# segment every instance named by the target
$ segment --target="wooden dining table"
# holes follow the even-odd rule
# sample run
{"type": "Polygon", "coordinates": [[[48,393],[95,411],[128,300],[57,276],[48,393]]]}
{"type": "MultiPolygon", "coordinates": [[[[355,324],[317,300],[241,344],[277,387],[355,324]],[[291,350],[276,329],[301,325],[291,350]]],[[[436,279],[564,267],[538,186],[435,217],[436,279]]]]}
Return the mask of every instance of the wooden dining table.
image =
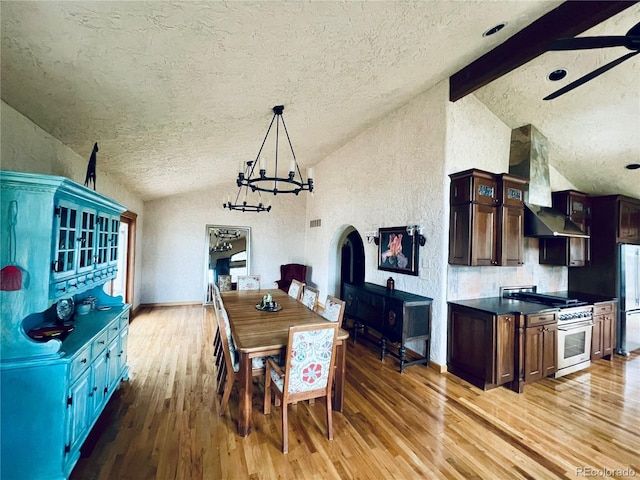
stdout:
{"type": "MultiPolygon", "coordinates": [[[[252,396],[252,358],[284,353],[288,340],[289,327],[327,322],[323,317],[293,298],[289,297],[287,293],[277,289],[249,291],[227,291],[221,293],[224,307],[227,312],[233,339],[239,356],[238,382],[239,386],[239,408],[238,433],[242,436],[248,435],[251,430],[252,396]],[[273,300],[282,307],[279,311],[273,312],[261,311],[256,307],[267,293],[272,295],[273,300]]],[[[334,378],[335,382],[332,400],[333,410],[341,412],[343,407],[345,373],[346,351],[348,332],[340,328],[336,349],[335,371],[334,378]]]]}

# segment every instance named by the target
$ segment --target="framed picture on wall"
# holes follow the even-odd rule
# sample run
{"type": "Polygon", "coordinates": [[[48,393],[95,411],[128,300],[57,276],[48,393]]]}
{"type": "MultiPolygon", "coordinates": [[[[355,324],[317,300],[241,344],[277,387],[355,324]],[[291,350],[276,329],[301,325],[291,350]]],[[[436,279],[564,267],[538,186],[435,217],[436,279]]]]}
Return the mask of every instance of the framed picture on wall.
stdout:
{"type": "Polygon", "coordinates": [[[378,232],[379,241],[378,244],[378,269],[381,270],[418,276],[418,235],[409,236],[406,227],[392,227],[390,228],[380,228],[378,232]]]}

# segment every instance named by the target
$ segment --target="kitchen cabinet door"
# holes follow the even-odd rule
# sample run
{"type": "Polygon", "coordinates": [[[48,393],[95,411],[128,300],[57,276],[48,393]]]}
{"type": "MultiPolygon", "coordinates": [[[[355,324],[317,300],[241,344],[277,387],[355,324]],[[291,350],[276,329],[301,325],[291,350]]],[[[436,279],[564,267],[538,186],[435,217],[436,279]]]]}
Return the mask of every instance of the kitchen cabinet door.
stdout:
{"type": "Polygon", "coordinates": [[[514,380],[515,376],[514,356],[515,340],[515,319],[514,315],[501,315],[496,317],[496,358],[495,362],[496,368],[495,383],[500,385],[514,380]]]}
{"type": "Polygon", "coordinates": [[[537,327],[530,327],[525,329],[525,343],[524,348],[525,352],[524,361],[524,381],[527,383],[539,380],[543,378],[543,350],[544,346],[543,335],[544,326],[539,326],[537,327]]]}
{"type": "Polygon", "coordinates": [[[77,379],[70,388],[67,402],[68,408],[68,426],[67,441],[65,445],[66,452],[78,449],[85,436],[90,424],[92,404],[90,402],[90,379],[91,369],[86,369],[77,379]]]}
{"type": "Polygon", "coordinates": [[[542,332],[543,349],[542,372],[543,377],[546,377],[555,373],[558,368],[558,337],[557,324],[550,324],[545,326],[542,332]]]}
{"type": "Polygon", "coordinates": [[[593,361],[602,358],[603,332],[603,315],[593,316],[592,339],[591,352],[590,359],[593,361]]]}
{"type": "Polygon", "coordinates": [[[618,242],[627,243],[640,244],[640,202],[629,201],[621,199],[619,203],[618,242]]]}
{"type": "Polygon", "coordinates": [[[472,225],[471,258],[471,265],[476,266],[489,266],[498,264],[497,257],[497,207],[488,205],[478,204],[473,204],[472,211],[473,227],[472,225]]]}
{"type": "Polygon", "coordinates": [[[501,255],[500,265],[507,266],[520,266],[524,264],[524,209],[517,207],[503,206],[501,217],[501,232],[499,237],[500,243],[498,247],[501,255]]]}

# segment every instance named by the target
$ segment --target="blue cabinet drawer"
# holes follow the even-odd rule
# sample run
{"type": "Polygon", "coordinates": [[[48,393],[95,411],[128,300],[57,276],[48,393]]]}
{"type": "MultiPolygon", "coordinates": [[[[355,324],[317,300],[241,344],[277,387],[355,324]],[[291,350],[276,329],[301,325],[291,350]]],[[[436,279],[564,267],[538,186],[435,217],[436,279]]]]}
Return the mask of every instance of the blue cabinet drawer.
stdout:
{"type": "Polygon", "coordinates": [[[90,358],[91,352],[89,346],[87,346],[81,350],[72,361],[70,367],[70,384],[89,366],[90,362],[90,358]]]}
{"type": "Polygon", "coordinates": [[[118,337],[120,330],[120,323],[118,319],[117,319],[109,325],[107,329],[108,339],[106,340],[110,343],[113,339],[118,337]]]}
{"type": "Polygon", "coordinates": [[[108,330],[103,330],[97,338],[92,342],[91,347],[91,355],[93,361],[106,349],[108,338],[108,334],[109,334],[108,330]]]}

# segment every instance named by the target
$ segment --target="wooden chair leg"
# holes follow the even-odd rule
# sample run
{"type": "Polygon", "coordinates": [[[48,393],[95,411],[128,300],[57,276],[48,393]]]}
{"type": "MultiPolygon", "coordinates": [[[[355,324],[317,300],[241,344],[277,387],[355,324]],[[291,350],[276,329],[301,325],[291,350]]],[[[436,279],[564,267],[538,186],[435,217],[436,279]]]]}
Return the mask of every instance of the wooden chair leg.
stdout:
{"type": "Polygon", "coordinates": [[[326,398],[327,421],[328,435],[328,439],[331,440],[333,439],[333,435],[332,414],[332,408],[331,395],[329,394],[326,398]]]}
{"type": "Polygon", "coordinates": [[[265,415],[270,414],[271,408],[271,380],[270,375],[265,374],[265,385],[263,409],[265,415]]]}
{"type": "Polygon", "coordinates": [[[221,402],[219,414],[221,416],[223,416],[230,396],[231,390],[233,386],[233,377],[230,375],[228,375],[225,384],[224,389],[224,393],[221,402]]]}
{"type": "Polygon", "coordinates": [[[282,412],[282,429],[283,449],[283,453],[288,453],[288,420],[287,416],[288,408],[288,404],[283,403],[282,412]]]}

